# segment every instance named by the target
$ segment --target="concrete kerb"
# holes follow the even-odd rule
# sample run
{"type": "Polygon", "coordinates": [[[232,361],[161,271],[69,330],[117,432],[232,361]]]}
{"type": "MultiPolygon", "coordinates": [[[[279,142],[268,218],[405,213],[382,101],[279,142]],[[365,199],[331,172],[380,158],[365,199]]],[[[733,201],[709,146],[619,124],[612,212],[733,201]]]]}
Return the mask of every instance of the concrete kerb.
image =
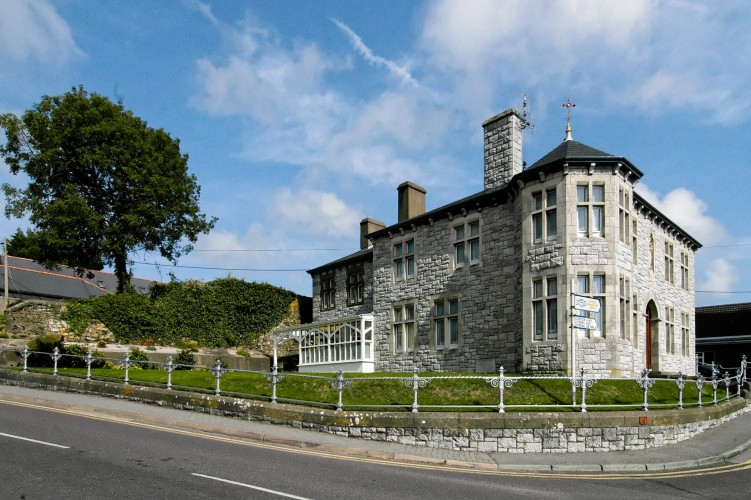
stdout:
{"type": "MultiPolygon", "coordinates": [[[[287,438],[279,435],[236,430],[231,428],[131,414],[117,414],[123,421],[137,421],[190,429],[202,432],[226,435],[249,440],[294,448],[313,449],[348,456],[358,456],[412,463],[433,464],[487,470],[539,472],[628,472],[687,469],[727,464],[730,459],[751,448],[751,439],[736,447],[721,454],[708,456],[698,460],[687,460],[663,463],[639,464],[632,463],[616,464],[513,464],[489,462],[487,454],[481,453],[482,457],[475,457],[470,452],[461,460],[449,458],[345,447],[312,441],[287,438]]],[[[67,378],[35,373],[26,373],[0,369],[0,382],[7,384],[101,395],[171,406],[177,401],[178,407],[206,413],[223,413],[221,401],[235,399],[192,393],[183,393],[150,387],[132,386],[96,381],[74,379],[60,383],[67,378]]],[[[515,417],[522,420],[525,427],[535,424],[545,425],[555,421],[560,425],[561,417],[567,421],[565,425],[584,426],[592,423],[593,413],[586,414],[570,413],[558,414],[546,413],[515,417]]],[[[477,415],[462,414],[450,416],[440,415],[435,419],[431,419],[429,414],[421,413],[416,415],[424,425],[429,419],[432,426],[441,421],[455,425],[460,422],[482,428],[486,426],[477,415]]],[[[302,409],[302,420],[321,421],[321,415],[337,418],[337,411],[302,409]]],[[[711,407],[703,419],[718,418],[734,409],[711,407]]],[[[602,418],[612,425],[626,423],[623,415],[612,414],[602,418]]],[[[649,413],[651,422],[670,420],[661,410],[649,413]]],[[[414,423],[415,414],[392,414],[403,423],[414,423]]],[[[285,420],[277,411],[284,413],[290,409],[291,405],[283,405],[284,409],[274,407],[271,416],[281,421],[285,420]]],[[[249,408],[267,408],[269,404],[254,402],[248,406],[246,400],[245,411],[249,408]]],[[[687,416],[687,410],[676,410],[679,421],[684,421],[687,416]]],[[[85,408],[94,413],[104,411],[96,408],[85,408]]],[[[230,401],[230,407],[237,411],[237,404],[230,401]]],[[[513,425],[513,421],[505,418],[504,422],[513,425]]],[[[301,413],[301,408],[296,406],[295,411],[301,413]]],[[[494,424],[499,426],[499,421],[495,418],[494,424]]],[[[387,418],[384,413],[379,418],[387,418]]]]}

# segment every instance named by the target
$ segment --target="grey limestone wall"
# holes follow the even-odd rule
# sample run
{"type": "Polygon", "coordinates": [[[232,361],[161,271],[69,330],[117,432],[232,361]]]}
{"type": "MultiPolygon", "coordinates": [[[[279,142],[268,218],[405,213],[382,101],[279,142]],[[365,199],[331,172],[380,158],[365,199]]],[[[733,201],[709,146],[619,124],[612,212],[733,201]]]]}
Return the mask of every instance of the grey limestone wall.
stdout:
{"type": "Polygon", "coordinates": [[[516,335],[520,310],[518,301],[519,255],[516,236],[518,223],[512,203],[459,214],[414,227],[411,231],[381,238],[374,242],[374,296],[376,356],[376,371],[410,371],[414,365],[422,371],[494,372],[502,365],[508,370],[517,369],[520,349],[516,335]],[[460,339],[457,348],[439,349],[435,346],[433,305],[436,298],[458,298],[460,303],[460,339]],[[481,229],[481,257],[479,263],[458,268],[454,261],[453,226],[479,220],[481,229]],[[416,309],[417,331],[414,352],[396,353],[392,329],[393,306],[412,302],[416,309]],[[415,245],[416,270],[414,278],[397,281],[393,277],[391,251],[394,242],[414,237],[415,245]]]}
{"type": "Polygon", "coordinates": [[[335,305],[334,309],[321,310],[320,280],[322,274],[315,274],[312,279],[313,317],[314,322],[334,320],[364,314],[369,314],[373,312],[373,267],[372,262],[366,261],[359,264],[352,264],[338,267],[334,269],[336,282],[335,305]],[[362,304],[352,305],[347,305],[347,279],[348,271],[359,266],[363,267],[364,285],[364,300],[362,304]]]}

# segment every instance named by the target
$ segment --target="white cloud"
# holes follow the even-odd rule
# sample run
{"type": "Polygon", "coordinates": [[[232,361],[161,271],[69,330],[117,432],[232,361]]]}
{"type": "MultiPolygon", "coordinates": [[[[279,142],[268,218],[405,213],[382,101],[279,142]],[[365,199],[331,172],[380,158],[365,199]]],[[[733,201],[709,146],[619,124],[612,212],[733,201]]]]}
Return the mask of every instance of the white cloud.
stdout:
{"type": "Polygon", "coordinates": [[[393,75],[404,84],[414,87],[419,85],[412,76],[407,67],[401,66],[394,62],[386,59],[373,53],[373,52],[351,28],[342,22],[336,19],[331,19],[350,39],[356,51],[361,54],[366,61],[373,65],[385,67],[393,75]]]}
{"type": "Polygon", "coordinates": [[[364,217],[358,209],[349,205],[335,194],[311,189],[300,189],[293,191],[288,188],[282,188],[276,197],[272,213],[277,214],[277,219],[273,223],[282,225],[297,232],[324,238],[340,238],[344,236],[353,240],[358,233],[360,222],[364,217]]]}
{"type": "Polygon", "coordinates": [[[732,263],[720,257],[709,262],[705,267],[703,275],[696,285],[697,290],[715,292],[727,292],[732,291],[739,281],[739,271],[732,263]]]}
{"type": "Polygon", "coordinates": [[[662,197],[657,193],[650,190],[648,186],[641,184],[636,188],[637,192],[679,226],[704,245],[717,245],[727,241],[728,231],[720,221],[707,214],[708,207],[706,203],[695,195],[696,194],[684,188],[678,188],[671,191],[662,197]]]}
{"type": "Polygon", "coordinates": [[[726,4],[722,10],[697,2],[641,0],[636,1],[606,0],[511,1],[477,0],[470,3],[458,0],[439,0],[429,5],[420,42],[427,64],[435,66],[442,73],[421,77],[423,81],[445,80],[453,86],[452,94],[472,113],[484,113],[496,104],[500,90],[519,85],[518,95],[528,90],[539,96],[560,96],[562,90],[581,99],[587,95],[617,110],[637,107],[639,111],[660,114],[681,110],[701,113],[711,121],[727,126],[748,119],[751,101],[746,90],[751,84],[751,58],[733,56],[751,51],[751,33],[746,28],[751,20],[751,10],[743,3],[726,4]]]}
{"type": "Polygon", "coordinates": [[[11,61],[24,61],[31,59],[53,64],[63,64],[72,59],[83,56],[83,52],[78,48],[73,38],[70,27],[57,11],[54,5],[44,0],[5,0],[2,6],[2,15],[0,15],[0,55],[4,53],[11,61]]]}

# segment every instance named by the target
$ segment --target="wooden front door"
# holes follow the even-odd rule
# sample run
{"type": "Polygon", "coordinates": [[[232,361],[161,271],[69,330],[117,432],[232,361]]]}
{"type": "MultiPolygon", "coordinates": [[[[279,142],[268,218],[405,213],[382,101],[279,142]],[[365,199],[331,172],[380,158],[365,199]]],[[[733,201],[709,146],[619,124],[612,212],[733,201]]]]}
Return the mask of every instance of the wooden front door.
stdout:
{"type": "Polygon", "coordinates": [[[648,305],[646,313],[646,328],[645,349],[646,361],[645,365],[647,369],[652,370],[652,314],[651,309],[648,305]]]}

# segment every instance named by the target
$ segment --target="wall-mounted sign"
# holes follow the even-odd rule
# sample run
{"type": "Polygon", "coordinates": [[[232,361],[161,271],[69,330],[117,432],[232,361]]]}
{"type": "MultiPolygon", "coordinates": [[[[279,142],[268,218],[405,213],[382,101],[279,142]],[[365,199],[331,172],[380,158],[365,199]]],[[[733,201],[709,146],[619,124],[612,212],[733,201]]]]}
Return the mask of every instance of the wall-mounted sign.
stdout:
{"type": "Polygon", "coordinates": [[[595,320],[591,318],[580,316],[572,316],[572,324],[573,328],[583,329],[590,330],[597,330],[597,324],[595,320]]]}
{"type": "Polygon", "coordinates": [[[583,311],[592,312],[600,312],[600,301],[597,299],[577,295],[573,295],[573,305],[574,309],[583,311]]]}

